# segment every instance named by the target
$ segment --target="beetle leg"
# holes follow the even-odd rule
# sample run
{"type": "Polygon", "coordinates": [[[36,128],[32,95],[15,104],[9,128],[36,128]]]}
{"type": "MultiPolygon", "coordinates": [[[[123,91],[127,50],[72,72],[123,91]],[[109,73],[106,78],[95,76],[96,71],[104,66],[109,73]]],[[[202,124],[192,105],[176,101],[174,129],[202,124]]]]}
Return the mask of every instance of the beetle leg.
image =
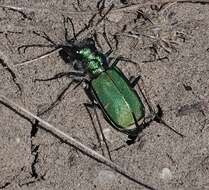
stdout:
{"type": "Polygon", "coordinates": [[[97,32],[95,31],[93,34],[93,38],[95,42],[95,43],[102,52],[103,50],[103,49],[99,41],[97,32]]]}
{"type": "MultiPolygon", "coordinates": [[[[82,82],[86,82],[88,80],[83,77],[78,78],[78,77],[75,76],[70,78],[72,78],[72,80],[63,90],[57,97],[55,101],[47,108],[40,113],[40,115],[41,115],[51,110],[56,106],[57,106],[59,102],[63,99],[64,95],[66,92],[70,87],[73,83],[77,83],[73,88],[73,90],[77,88],[82,82]]],[[[35,79],[35,81],[48,81],[52,80],[66,76],[70,75],[69,74],[69,72],[65,73],[60,73],[51,78],[47,79],[35,79]]]]}
{"type": "MultiPolygon", "coordinates": [[[[97,122],[99,126],[100,132],[101,132],[102,138],[105,144],[108,154],[110,160],[112,160],[109,147],[106,140],[105,136],[103,132],[101,123],[100,122],[98,114],[96,109],[97,107],[95,103],[94,102],[93,100],[92,104],[84,104],[87,110],[88,109],[88,107],[93,108],[94,112],[94,113],[96,116],[97,122]]],[[[94,124],[92,125],[94,126],[97,137],[99,140],[100,142],[99,134],[96,129],[95,125],[94,124]]],[[[93,123],[93,119],[91,115],[91,114],[90,115],[90,119],[91,117],[92,123],[93,123]]],[[[102,150],[103,154],[104,154],[103,148],[102,150]]],[[[91,112],[89,112],[89,110],[86,111],[89,113],[91,112]]],[[[101,145],[101,141],[100,144],[101,148],[102,147],[101,145]]]]}
{"type": "Polygon", "coordinates": [[[131,76],[129,80],[131,84],[131,87],[134,88],[138,83],[141,78],[141,75],[137,76],[138,77],[131,76]]]}
{"type": "Polygon", "coordinates": [[[105,144],[108,154],[110,160],[112,161],[112,160],[109,147],[106,140],[105,136],[103,132],[101,123],[100,122],[98,114],[96,110],[96,106],[94,105],[94,101],[93,103],[94,107],[93,107],[95,115],[96,115],[97,122],[99,126],[100,131],[102,136],[102,138],[105,144]]]}
{"type": "Polygon", "coordinates": [[[185,136],[177,131],[166,123],[162,118],[163,113],[161,108],[158,103],[157,108],[158,110],[155,114],[155,116],[153,120],[157,122],[162,124],[177,134],[183,138],[184,136],[185,138],[185,136]]]}
{"type": "Polygon", "coordinates": [[[156,121],[158,123],[162,124],[166,127],[170,129],[170,130],[174,132],[183,138],[184,137],[185,137],[184,135],[177,131],[172,127],[167,124],[162,118],[163,114],[161,107],[159,105],[158,103],[157,107],[158,111],[151,113],[152,114],[146,117],[146,118],[150,120],[145,123],[151,123],[152,121],[156,121]]]}
{"type": "Polygon", "coordinates": [[[93,104],[87,103],[83,103],[83,104],[85,107],[89,116],[93,127],[98,141],[99,145],[100,146],[102,151],[102,155],[104,156],[104,151],[102,147],[101,141],[99,136],[99,132],[98,132],[94,122],[94,120],[91,113],[89,109],[90,107],[91,109],[95,106],[93,104]]]}
{"type": "Polygon", "coordinates": [[[135,143],[135,142],[137,138],[139,133],[142,131],[143,127],[142,127],[138,125],[136,117],[134,113],[132,112],[133,117],[134,119],[135,125],[137,129],[138,130],[133,133],[128,135],[128,138],[130,138],[126,141],[127,145],[131,145],[131,144],[135,143]]]}
{"type": "Polygon", "coordinates": [[[110,42],[109,41],[108,37],[107,36],[105,25],[104,23],[103,28],[103,33],[102,33],[104,38],[106,42],[109,47],[109,50],[104,54],[107,58],[108,57],[113,53],[113,49],[110,42]]]}
{"type": "Polygon", "coordinates": [[[118,63],[120,61],[125,61],[135,64],[133,65],[137,65],[137,63],[127,58],[120,56],[118,57],[117,57],[111,66],[111,67],[115,67],[118,63]]]}
{"type": "Polygon", "coordinates": [[[85,82],[86,86],[84,89],[87,95],[91,102],[90,106],[88,103],[88,107],[93,108],[94,112],[96,116],[97,122],[99,126],[100,131],[102,136],[102,138],[105,144],[110,160],[112,160],[110,153],[110,152],[105,136],[102,129],[101,123],[100,123],[98,114],[96,110],[96,108],[100,108],[98,104],[97,103],[96,101],[95,103],[95,99],[90,87],[89,82],[90,81],[87,81],[85,82]]]}
{"type": "MultiPolygon", "coordinates": [[[[168,125],[162,118],[163,113],[162,110],[159,105],[157,105],[157,109],[159,110],[155,111],[151,104],[151,103],[148,98],[148,97],[145,96],[146,91],[145,90],[144,88],[145,93],[143,92],[138,83],[135,83],[138,84],[138,89],[139,89],[141,94],[147,105],[151,115],[151,119],[146,123],[149,123],[153,121],[155,121],[162,124],[177,134],[182,137],[184,137],[184,135],[183,135],[177,131],[173,128],[168,125]]],[[[132,82],[136,81],[135,82],[137,81],[138,82],[140,78],[141,79],[143,83],[143,79],[139,76],[132,82]]]]}
{"type": "Polygon", "coordinates": [[[155,111],[152,106],[150,100],[149,101],[148,96],[144,95],[147,94],[145,90],[145,88],[142,89],[144,89],[144,93],[138,82],[140,79],[142,81],[143,85],[144,86],[144,82],[141,76],[139,76],[135,78],[134,81],[130,84],[135,85],[137,85],[141,95],[142,95],[142,96],[148,107],[150,113],[153,114],[155,113],[155,111]]]}
{"type": "Polygon", "coordinates": [[[132,89],[133,88],[137,85],[140,92],[140,93],[145,101],[148,107],[149,111],[151,114],[151,115],[155,115],[156,114],[152,106],[151,105],[151,104],[147,96],[145,96],[146,91],[145,90],[144,88],[145,93],[143,92],[139,84],[138,83],[140,79],[143,83],[144,85],[144,82],[141,76],[140,75],[136,77],[132,76],[131,76],[129,80],[131,84],[132,89]]]}
{"type": "Polygon", "coordinates": [[[84,81],[84,83],[86,86],[84,88],[85,92],[88,97],[88,98],[91,102],[93,104],[89,104],[89,107],[93,108],[93,106],[95,106],[100,109],[100,107],[96,100],[95,99],[90,87],[89,82],[90,81],[84,81]]]}
{"type": "Polygon", "coordinates": [[[64,17],[64,15],[62,15],[63,17],[63,22],[65,33],[65,40],[68,41],[69,41],[68,35],[69,37],[67,27],[66,26],[66,22],[67,24],[69,20],[72,27],[73,33],[73,40],[77,40],[75,30],[74,25],[71,18],[69,17],[64,17]]]}
{"type": "Polygon", "coordinates": [[[111,49],[107,51],[104,55],[107,57],[109,57],[113,52],[113,50],[111,49]]]}
{"type": "MultiPolygon", "coordinates": [[[[109,47],[109,50],[105,53],[104,54],[104,55],[106,58],[110,56],[113,52],[113,48],[111,46],[106,33],[105,28],[105,24],[103,28],[103,33],[102,34],[106,42],[109,47]]],[[[96,32],[95,31],[93,35],[95,42],[96,40],[97,46],[100,47],[98,48],[102,50],[102,47],[99,42],[98,37],[96,32]]]]}
{"type": "Polygon", "coordinates": [[[58,45],[47,35],[44,31],[43,34],[39,33],[40,32],[33,31],[33,35],[34,34],[44,39],[50,43],[52,45],[54,45],[54,47],[58,47],[58,45]]]}
{"type": "Polygon", "coordinates": [[[51,105],[47,108],[40,112],[39,115],[42,115],[51,110],[56,106],[57,106],[60,101],[61,103],[61,101],[63,98],[65,94],[70,87],[75,81],[71,81],[62,91],[57,97],[55,101],[51,103],[51,105]]]}
{"type": "Polygon", "coordinates": [[[21,53],[21,49],[23,49],[23,53],[24,53],[27,51],[25,50],[31,47],[41,47],[39,48],[46,47],[50,47],[48,48],[52,47],[56,47],[53,45],[39,44],[32,44],[28,45],[23,45],[18,47],[18,50],[17,48],[19,55],[21,53]]]}
{"type": "Polygon", "coordinates": [[[103,33],[102,34],[106,42],[110,49],[111,50],[108,50],[113,52],[113,49],[110,43],[107,35],[105,23],[103,26],[103,33]]]}
{"type": "Polygon", "coordinates": [[[67,91],[73,83],[77,83],[73,88],[73,90],[77,88],[83,81],[84,83],[86,79],[85,78],[82,78],[78,79],[72,79],[72,80],[62,91],[57,97],[55,101],[47,108],[40,113],[40,115],[41,115],[51,110],[56,106],[57,106],[59,102],[63,99],[64,96],[67,91]]]}
{"type": "Polygon", "coordinates": [[[52,77],[51,78],[43,79],[37,79],[33,80],[36,82],[37,81],[49,81],[53,80],[67,76],[70,78],[72,78],[76,79],[77,76],[77,79],[81,79],[79,78],[83,79],[85,75],[83,72],[73,71],[69,71],[71,72],[64,72],[56,74],[52,77]]]}

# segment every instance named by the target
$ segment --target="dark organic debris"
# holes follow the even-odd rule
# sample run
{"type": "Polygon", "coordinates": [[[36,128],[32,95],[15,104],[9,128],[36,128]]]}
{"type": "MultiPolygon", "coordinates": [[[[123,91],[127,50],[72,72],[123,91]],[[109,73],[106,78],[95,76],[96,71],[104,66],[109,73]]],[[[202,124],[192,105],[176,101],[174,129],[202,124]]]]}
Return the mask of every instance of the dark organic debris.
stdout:
{"type": "Polygon", "coordinates": [[[9,66],[8,68],[8,66],[4,61],[4,60],[0,58],[0,63],[2,66],[4,68],[9,72],[11,76],[13,81],[17,87],[19,92],[21,93],[19,94],[22,94],[22,90],[20,84],[16,81],[17,79],[16,75],[12,70],[9,66]]]}

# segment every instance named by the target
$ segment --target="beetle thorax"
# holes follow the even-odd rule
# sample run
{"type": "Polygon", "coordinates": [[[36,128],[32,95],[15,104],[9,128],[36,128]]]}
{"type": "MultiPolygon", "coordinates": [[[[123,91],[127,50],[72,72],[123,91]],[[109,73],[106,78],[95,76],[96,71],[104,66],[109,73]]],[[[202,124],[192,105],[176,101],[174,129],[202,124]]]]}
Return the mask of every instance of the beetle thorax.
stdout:
{"type": "Polygon", "coordinates": [[[95,53],[91,51],[92,50],[88,48],[84,48],[77,52],[80,56],[82,61],[83,61],[87,64],[86,67],[87,71],[94,77],[98,76],[100,73],[104,71],[104,67],[102,66],[103,62],[102,64],[102,59],[99,55],[95,55],[95,53]]]}

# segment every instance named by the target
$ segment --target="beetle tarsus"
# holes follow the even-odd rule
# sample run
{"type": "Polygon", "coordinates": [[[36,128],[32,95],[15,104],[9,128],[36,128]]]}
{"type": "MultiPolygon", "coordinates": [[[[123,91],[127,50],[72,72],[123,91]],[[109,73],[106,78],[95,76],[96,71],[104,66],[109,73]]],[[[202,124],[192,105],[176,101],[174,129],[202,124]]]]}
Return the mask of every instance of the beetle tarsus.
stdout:
{"type": "Polygon", "coordinates": [[[127,145],[129,146],[135,143],[138,135],[137,136],[135,135],[136,136],[130,135],[128,135],[128,139],[129,138],[126,142],[127,145]]]}
{"type": "Polygon", "coordinates": [[[130,78],[131,87],[134,88],[138,83],[141,78],[140,74],[139,76],[135,77],[134,76],[130,78]]]}

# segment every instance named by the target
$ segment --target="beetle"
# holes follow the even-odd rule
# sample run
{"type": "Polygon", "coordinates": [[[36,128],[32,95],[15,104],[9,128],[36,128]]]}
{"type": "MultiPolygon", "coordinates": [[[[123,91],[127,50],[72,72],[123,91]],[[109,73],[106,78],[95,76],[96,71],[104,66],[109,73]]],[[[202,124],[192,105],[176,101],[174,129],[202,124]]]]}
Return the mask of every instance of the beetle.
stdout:
{"type": "MultiPolygon", "coordinates": [[[[99,107],[102,111],[104,117],[111,126],[117,130],[128,135],[129,139],[126,144],[130,144],[134,143],[138,135],[150,122],[155,121],[164,125],[182,137],[184,136],[165,123],[162,119],[163,112],[158,104],[157,107],[157,111],[154,110],[143,92],[139,86],[138,83],[142,76],[132,77],[129,79],[125,76],[123,72],[117,67],[117,63],[122,60],[138,64],[123,57],[117,57],[114,62],[110,65],[110,60],[109,56],[113,51],[111,46],[107,39],[105,29],[103,35],[110,49],[108,52],[104,53],[100,52],[97,48],[94,39],[91,37],[86,37],[78,41],[77,37],[86,29],[83,29],[76,34],[72,20],[68,16],[66,19],[63,15],[64,20],[63,21],[65,32],[65,44],[57,44],[45,33],[41,34],[35,31],[32,32],[38,36],[43,38],[48,41],[50,45],[39,44],[27,45],[23,45],[18,48],[18,52],[22,48],[24,48],[24,52],[29,47],[54,47],[55,49],[60,49],[59,53],[62,59],[73,66],[73,71],[62,73],[60,73],[49,79],[37,79],[34,81],[43,81],[50,80],[66,76],[70,77],[72,81],[77,83],[76,87],[82,83],[86,84],[84,89],[92,104],[85,104],[86,107],[99,107]],[[69,20],[73,30],[73,38],[69,39],[66,24],[69,20]],[[150,114],[145,118],[145,102],[148,107],[150,114]],[[139,87],[140,95],[136,92],[135,88],[136,84],[139,87]]],[[[97,23],[96,26],[102,21],[112,8],[112,6],[97,23]]],[[[93,16],[86,28],[87,30],[91,23],[94,16],[93,16]]],[[[103,139],[105,139],[103,133],[103,139]]]]}
{"type": "Polygon", "coordinates": [[[130,140],[126,143],[133,143],[138,135],[138,133],[152,121],[156,121],[162,123],[181,136],[184,136],[176,131],[165,123],[161,118],[162,116],[162,111],[159,105],[157,105],[158,110],[156,113],[151,106],[140,87],[139,86],[141,98],[134,88],[138,83],[142,76],[132,77],[130,81],[117,66],[117,63],[121,60],[126,60],[121,57],[116,58],[112,65],[109,65],[108,57],[109,53],[104,54],[98,51],[92,38],[87,38],[77,43],[70,46],[64,47],[63,51],[78,61],[77,64],[74,64],[74,69],[82,72],[80,80],[86,84],[85,90],[92,103],[93,107],[95,104],[102,110],[104,117],[112,127],[121,132],[127,134],[130,140]],[[150,118],[146,123],[145,118],[145,103],[146,103],[149,109],[150,113],[150,118]],[[89,80],[84,77],[88,74],[89,80]],[[143,98],[145,102],[142,101],[142,97],[143,98]],[[80,66],[76,65],[80,63],[80,66]]]}
{"type": "MultiPolygon", "coordinates": [[[[90,80],[83,79],[81,76],[81,81],[84,80],[86,85],[85,90],[93,105],[97,104],[102,111],[105,118],[110,124],[114,128],[126,134],[130,137],[136,137],[138,133],[139,129],[143,122],[145,117],[145,108],[143,104],[141,99],[133,88],[133,86],[139,78],[137,78],[131,83],[125,76],[117,66],[117,64],[120,59],[121,58],[117,58],[114,63],[110,66],[105,55],[98,51],[95,46],[93,39],[87,38],[82,41],[82,46],[73,46],[73,50],[71,49],[65,50],[65,53],[69,51],[75,55],[76,55],[76,60],[78,60],[83,64],[83,68],[82,72],[87,74],[90,80]]],[[[77,65],[75,68],[79,68],[77,65]]]]}
{"type": "MultiPolygon", "coordinates": [[[[162,111],[159,105],[157,105],[157,111],[154,111],[140,87],[139,88],[141,97],[134,88],[138,83],[142,76],[133,77],[129,80],[119,68],[116,64],[120,61],[133,61],[120,57],[116,58],[114,62],[110,65],[108,57],[112,52],[112,49],[106,53],[102,53],[96,48],[95,41],[91,38],[86,38],[81,40],[67,41],[67,43],[63,45],[56,45],[56,48],[62,48],[60,55],[65,61],[73,65],[74,71],[58,74],[51,79],[59,78],[67,75],[69,77],[78,84],[76,87],[82,83],[86,84],[84,89],[92,104],[85,104],[85,106],[98,107],[101,109],[105,119],[113,128],[127,135],[129,139],[127,142],[128,145],[134,143],[138,135],[150,122],[155,121],[163,124],[182,137],[184,136],[165,123],[162,119],[162,111]],[[145,112],[145,102],[148,107],[150,112],[148,117],[148,121],[146,121],[145,112]]],[[[51,42],[52,40],[45,34],[44,38],[51,42]]],[[[50,79],[37,79],[35,81],[45,81],[50,79]]],[[[36,33],[34,34],[41,36],[40,34],[36,33]]],[[[25,49],[28,45],[24,45],[25,49]]]]}

